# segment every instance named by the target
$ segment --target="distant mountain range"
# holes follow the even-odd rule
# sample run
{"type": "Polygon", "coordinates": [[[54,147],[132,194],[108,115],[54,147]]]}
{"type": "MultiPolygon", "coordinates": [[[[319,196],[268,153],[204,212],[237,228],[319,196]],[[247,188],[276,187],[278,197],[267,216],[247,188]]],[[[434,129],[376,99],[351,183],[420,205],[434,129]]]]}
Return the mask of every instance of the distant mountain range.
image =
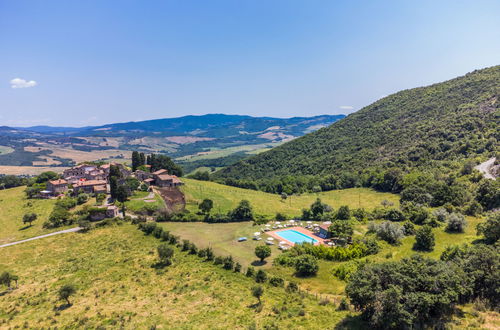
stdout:
{"type": "Polygon", "coordinates": [[[150,135],[161,136],[187,135],[209,137],[218,137],[232,135],[240,135],[260,133],[267,131],[279,132],[286,135],[299,136],[330,124],[346,116],[344,115],[325,115],[310,117],[276,118],[270,117],[254,117],[242,115],[209,114],[197,116],[192,115],[180,117],[121,123],[116,123],[99,126],[90,126],[78,128],[70,127],[37,126],[29,127],[15,127],[9,129],[53,135],[61,135],[108,136],[146,136],[150,135]]]}
{"type": "MultiPolygon", "coordinates": [[[[99,151],[100,153],[88,154],[90,158],[104,159],[108,156],[128,158],[128,153],[133,150],[168,154],[184,163],[209,159],[218,159],[231,156],[231,160],[226,160],[218,165],[208,164],[212,167],[228,164],[252,154],[257,153],[321,128],[329,126],[346,115],[325,115],[309,117],[278,118],[268,117],[255,117],[240,115],[208,114],[199,116],[189,116],[141,121],[109,124],[100,126],[74,127],[53,127],[49,126],[15,127],[0,126],[1,146],[9,147],[14,150],[8,154],[0,154],[0,165],[48,165],[67,166],[84,158],[83,152],[99,151]]],[[[201,162],[200,166],[207,165],[201,162]]]]}

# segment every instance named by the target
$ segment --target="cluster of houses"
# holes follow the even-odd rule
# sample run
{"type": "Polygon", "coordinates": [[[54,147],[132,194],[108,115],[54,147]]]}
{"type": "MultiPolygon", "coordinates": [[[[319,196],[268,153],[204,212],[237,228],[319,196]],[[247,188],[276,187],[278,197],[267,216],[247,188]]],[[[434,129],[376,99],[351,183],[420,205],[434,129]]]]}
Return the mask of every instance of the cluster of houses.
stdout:
{"type": "Polygon", "coordinates": [[[118,166],[123,178],[131,177],[135,177],[142,182],[149,186],[154,185],[160,187],[176,187],[183,184],[177,176],[173,175],[169,175],[167,170],[162,169],[152,173],[150,172],[139,170],[133,173],[122,164],[115,163],[98,166],[87,164],[83,164],[64,170],[62,175],[62,179],[48,181],[46,185],[46,190],[41,192],[42,196],[47,197],[57,196],[66,193],[71,186],[75,194],[83,193],[92,194],[109,193],[109,183],[110,165],[118,166]]]}

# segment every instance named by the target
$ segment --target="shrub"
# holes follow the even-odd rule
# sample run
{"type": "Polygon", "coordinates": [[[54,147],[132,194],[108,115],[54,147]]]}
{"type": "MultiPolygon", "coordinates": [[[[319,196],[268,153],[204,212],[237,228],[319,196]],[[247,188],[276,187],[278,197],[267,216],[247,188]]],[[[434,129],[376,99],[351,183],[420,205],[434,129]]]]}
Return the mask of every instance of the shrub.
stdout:
{"type": "Polygon", "coordinates": [[[214,254],[212,248],[208,247],[205,249],[206,253],[206,258],[209,262],[210,261],[214,259],[214,254]]]}
{"type": "Polygon", "coordinates": [[[442,208],[441,208],[434,210],[433,214],[437,219],[438,221],[442,222],[446,222],[447,218],[449,214],[446,209],[442,208]]]}
{"type": "Polygon", "coordinates": [[[163,232],[163,228],[160,226],[156,226],[152,233],[152,234],[155,238],[160,239],[162,236],[163,232]]]}
{"type": "Polygon", "coordinates": [[[198,253],[198,249],[196,245],[193,243],[191,243],[189,247],[189,254],[190,254],[194,255],[198,253]]]}
{"type": "Polygon", "coordinates": [[[398,224],[389,222],[385,222],[381,224],[369,223],[369,230],[376,233],[377,237],[389,243],[389,244],[396,245],[400,244],[400,240],[404,237],[403,227],[398,224]]]}
{"type": "Polygon", "coordinates": [[[286,291],[290,293],[297,292],[299,288],[298,287],[297,283],[293,282],[289,282],[287,286],[286,287],[286,291]]]}
{"type": "Polygon", "coordinates": [[[246,271],[245,275],[248,277],[253,277],[255,274],[255,269],[253,267],[249,266],[246,271]]]}
{"type": "Polygon", "coordinates": [[[406,221],[403,225],[403,231],[405,236],[410,236],[415,234],[415,227],[413,223],[409,221],[406,221]]]}
{"type": "Polygon", "coordinates": [[[258,283],[262,283],[266,282],[267,278],[267,276],[266,272],[262,270],[258,270],[255,276],[255,281],[258,283]]]}
{"type": "Polygon", "coordinates": [[[284,282],[283,278],[275,276],[274,276],[269,279],[269,283],[273,286],[278,287],[282,287],[284,286],[284,282]]]}
{"type": "Polygon", "coordinates": [[[214,264],[216,265],[220,265],[224,263],[224,258],[220,256],[216,256],[214,259],[214,264]]]}
{"type": "Polygon", "coordinates": [[[467,224],[467,222],[464,216],[460,214],[456,213],[453,213],[448,216],[447,222],[446,231],[449,232],[463,233],[467,224]]]}
{"type": "Polygon", "coordinates": [[[390,221],[394,221],[396,222],[403,221],[405,220],[405,216],[403,212],[397,209],[392,209],[388,210],[384,218],[390,221]]]}
{"type": "Polygon", "coordinates": [[[481,235],[484,236],[487,243],[492,244],[496,243],[500,237],[500,212],[496,212],[487,217],[486,221],[477,225],[477,235],[481,235]]]}
{"type": "Polygon", "coordinates": [[[171,263],[171,258],[173,257],[174,251],[167,243],[163,243],[158,246],[157,250],[160,261],[161,264],[166,265],[170,265],[171,263]]]}
{"type": "Polygon", "coordinates": [[[227,256],[223,261],[223,268],[227,270],[232,270],[234,266],[234,262],[232,256],[227,256]]]}
{"type": "Polygon", "coordinates": [[[295,268],[297,275],[304,276],[311,276],[316,274],[319,268],[319,266],[316,258],[310,255],[304,254],[305,255],[298,256],[295,261],[295,268]]]}
{"type": "Polygon", "coordinates": [[[157,226],[157,224],[153,222],[148,222],[150,223],[146,223],[142,224],[142,223],[139,225],[141,230],[147,235],[151,234],[156,228],[157,226]]]}
{"type": "Polygon", "coordinates": [[[352,275],[346,288],[346,292],[352,304],[363,313],[363,317],[375,328],[394,329],[414,328],[419,324],[424,328],[435,325],[438,320],[443,319],[453,312],[454,305],[460,302],[461,296],[467,292],[468,288],[463,284],[467,282],[467,275],[458,267],[444,262],[426,258],[419,255],[414,256],[400,261],[370,264],[360,268],[352,275]]]}
{"type": "Polygon", "coordinates": [[[241,272],[242,267],[240,263],[236,262],[234,266],[234,271],[239,273],[240,272],[241,272]]]}
{"type": "Polygon", "coordinates": [[[256,298],[258,299],[259,304],[261,304],[261,296],[262,296],[264,291],[263,287],[259,285],[260,286],[254,286],[252,289],[252,295],[256,298]]]}
{"type": "Polygon", "coordinates": [[[431,227],[426,225],[416,231],[416,241],[413,247],[413,249],[421,251],[431,251],[434,249],[435,241],[434,235],[431,227]]]}
{"type": "Polygon", "coordinates": [[[348,206],[344,205],[342,206],[340,206],[337,212],[336,217],[337,219],[342,220],[349,220],[351,216],[351,212],[348,206]]]}

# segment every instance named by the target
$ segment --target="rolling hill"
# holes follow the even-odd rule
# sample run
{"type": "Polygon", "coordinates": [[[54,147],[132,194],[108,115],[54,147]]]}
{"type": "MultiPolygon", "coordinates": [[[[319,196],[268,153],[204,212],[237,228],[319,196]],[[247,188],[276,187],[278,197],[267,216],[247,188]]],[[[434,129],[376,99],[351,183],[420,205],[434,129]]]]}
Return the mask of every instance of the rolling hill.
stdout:
{"type": "Polygon", "coordinates": [[[404,168],[441,164],[493,153],[498,146],[499,122],[500,65],[486,69],[476,71],[455,79],[425,87],[402,91],[384,98],[337,122],[332,125],[240,162],[217,173],[216,178],[244,178],[253,180],[299,174],[324,175],[347,171],[360,171],[368,167],[383,166],[396,166],[404,168]]]}
{"type": "Polygon", "coordinates": [[[9,156],[0,155],[0,165],[21,166],[67,166],[84,160],[104,160],[117,157],[127,159],[133,150],[167,154],[185,164],[187,172],[202,166],[219,167],[231,164],[240,159],[267,149],[331,124],[346,116],[342,115],[325,115],[310,117],[276,118],[217,114],[208,114],[200,116],[189,116],[133,122],[111,124],[95,127],[84,127],[80,128],[39,126],[20,128],[0,127],[1,146],[15,149],[9,156]]]}

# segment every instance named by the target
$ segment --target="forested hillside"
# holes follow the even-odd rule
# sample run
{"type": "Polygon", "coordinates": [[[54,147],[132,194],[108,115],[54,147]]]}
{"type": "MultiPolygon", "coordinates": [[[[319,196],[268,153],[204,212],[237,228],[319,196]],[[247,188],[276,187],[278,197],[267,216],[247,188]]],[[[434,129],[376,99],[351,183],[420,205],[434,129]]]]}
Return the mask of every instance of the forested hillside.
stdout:
{"type": "MultiPolygon", "coordinates": [[[[274,192],[295,192],[307,190],[326,190],[359,186],[371,186],[380,190],[398,192],[407,188],[420,189],[418,198],[432,198],[424,194],[431,194],[435,205],[450,202],[457,204],[470,201],[472,196],[463,196],[449,201],[449,195],[463,194],[457,186],[456,192],[447,191],[456,185],[465,186],[475,185],[474,189],[465,189],[475,193],[481,184],[478,179],[460,178],[465,175],[472,175],[472,165],[493,156],[498,152],[499,124],[500,66],[475,71],[458,78],[429,86],[402,91],[384,98],[329,126],[223,169],[214,175],[215,180],[234,185],[274,192]],[[435,193],[441,189],[447,190],[441,196],[435,193]]],[[[487,203],[482,203],[484,207],[491,208],[487,203]]],[[[490,182],[484,185],[496,185],[490,182]]]]}

